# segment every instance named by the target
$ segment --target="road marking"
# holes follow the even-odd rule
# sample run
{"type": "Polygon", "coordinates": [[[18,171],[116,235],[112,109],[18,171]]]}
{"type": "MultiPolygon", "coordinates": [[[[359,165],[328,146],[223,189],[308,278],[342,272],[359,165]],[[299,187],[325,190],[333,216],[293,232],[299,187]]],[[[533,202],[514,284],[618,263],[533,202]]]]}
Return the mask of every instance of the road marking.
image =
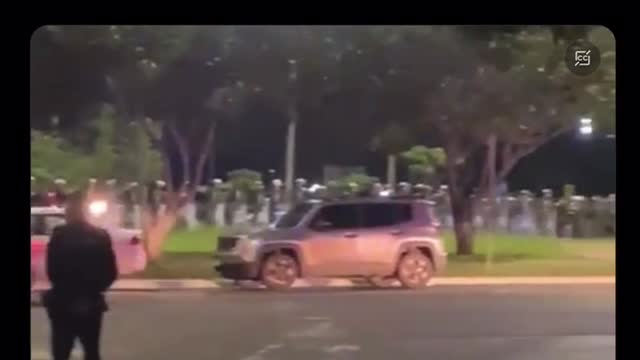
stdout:
{"type": "Polygon", "coordinates": [[[328,353],[335,354],[333,353],[348,352],[356,352],[360,350],[360,346],[356,345],[342,344],[340,345],[336,345],[328,347],[325,347],[323,350],[328,353]]]}
{"type": "Polygon", "coordinates": [[[328,321],[323,322],[314,324],[299,331],[293,331],[288,333],[287,336],[290,338],[316,338],[325,337],[332,334],[332,323],[328,321]]]}
{"type": "Polygon", "coordinates": [[[252,354],[242,358],[241,360],[261,360],[263,359],[263,355],[265,355],[273,350],[276,350],[283,347],[285,345],[281,344],[269,344],[264,347],[256,352],[252,354]]]}

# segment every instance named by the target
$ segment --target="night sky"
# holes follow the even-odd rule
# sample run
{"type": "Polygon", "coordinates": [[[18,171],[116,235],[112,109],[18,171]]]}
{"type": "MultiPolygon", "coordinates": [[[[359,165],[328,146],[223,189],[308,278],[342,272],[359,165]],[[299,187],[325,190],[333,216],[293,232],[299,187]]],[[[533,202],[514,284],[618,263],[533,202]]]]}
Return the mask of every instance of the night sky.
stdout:
{"type": "MultiPolygon", "coordinates": [[[[45,38],[34,36],[31,46],[31,126],[37,128],[47,128],[52,115],[59,115],[62,128],[70,128],[81,121],[83,112],[94,103],[109,100],[99,66],[100,59],[96,58],[96,54],[71,53],[51,45],[45,38]]],[[[576,185],[577,192],[585,195],[614,193],[616,188],[616,170],[615,139],[578,139],[574,133],[557,139],[544,146],[540,150],[521,161],[509,178],[509,190],[527,189],[538,191],[547,187],[559,192],[563,184],[572,183],[576,185]]],[[[370,135],[361,129],[369,127],[367,122],[356,117],[348,121],[340,121],[337,129],[335,122],[324,122],[313,118],[313,114],[302,114],[297,139],[297,177],[321,180],[322,166],[329,164],[366,166],[370,175],[385,178],[385,156],[369,151],[370,135]]],[[[267,104],[255,103],[241,119],[223,123],[219,127],[216,138],[216,177],[223,177],[230,169],[247,168],[265,172],[273,167],[282,178],[283,172],[286,126],[282,115],[267,104]]],[[[206,77],[195,75],[193,84],[174,84],[186,88],[202,86],[207,81],[206,77]]],[[[405,178],[406,168],[399,166],[399,179],[405,178]]]]}

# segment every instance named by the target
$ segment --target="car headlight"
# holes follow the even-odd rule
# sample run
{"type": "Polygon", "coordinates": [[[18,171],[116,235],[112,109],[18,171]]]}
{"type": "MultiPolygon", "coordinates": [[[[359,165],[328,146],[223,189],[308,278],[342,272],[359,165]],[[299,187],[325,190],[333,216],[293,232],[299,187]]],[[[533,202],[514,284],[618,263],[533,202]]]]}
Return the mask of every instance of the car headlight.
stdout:
{"type": "Polygon", "coordinates": [[[92,201],[89,205],[89,211],[92,216],[100,216],[107,212],[108,206],[107,202],[102,200],[95,200],[97,201],[92,201]]]}
{"type": "Polygon", "coordinates": [[[254,239],[244,238],[239,240],[237,246],[237,250],[241,258],[247,262],[251,262],[255,260],[257,256],[258,250],[263,240],[258,239],[254,239]]]}

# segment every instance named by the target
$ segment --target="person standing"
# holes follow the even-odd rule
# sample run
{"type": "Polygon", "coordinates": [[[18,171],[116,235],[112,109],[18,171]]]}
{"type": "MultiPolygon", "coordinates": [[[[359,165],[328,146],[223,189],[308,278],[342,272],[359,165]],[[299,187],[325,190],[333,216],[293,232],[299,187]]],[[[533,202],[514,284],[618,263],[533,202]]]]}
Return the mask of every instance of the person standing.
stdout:
{"type": "Polygon", "coordinates": [[[52,288],[43,295],[43,302],[51,324],[51,350],[53,360],[69,360],[76,337],[80,340],[85,356],[85,360],[100,360],[99,346],[103,315],[108,308],[103,294],[113,283],[118,275],[117,266],[110,236],[106,231],[92,225],[86,220],[85,211],[86,204],[82,195],[76,193],[68,198],[66,210],[66,224],[55,227],[47,249],[47,261],[46,270],[52,288]]]}

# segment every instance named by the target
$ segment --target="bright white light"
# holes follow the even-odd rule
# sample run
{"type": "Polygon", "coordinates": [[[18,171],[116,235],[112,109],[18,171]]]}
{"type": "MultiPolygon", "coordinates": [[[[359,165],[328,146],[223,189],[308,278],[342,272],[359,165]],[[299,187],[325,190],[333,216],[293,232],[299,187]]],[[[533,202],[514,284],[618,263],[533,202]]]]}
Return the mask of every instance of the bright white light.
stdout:
{"type": "Polygon", "coordinates": [[[389,197],[391,193],[391,191],[389,190],[384,190],[379,192],[379,196],[384,197],[389,197]]]}
{"type": "Polygon", "coordinates": [[[308,189],[308,190],[313,193],[323,188],[323,186],[319,184],[315,183],[308,189]]]}
{"type": "Polygon", "coordinates": [[[581,118],[580,120],[580,124],[583,125],[591,125],[592,123],[592,119],[588,118],[581,118]]]}
{"type": "Polygon", "coordinates": [[[581,135],[591,135],[593,132],[593,127],[590,125],[583,125],[585,126],[581,126],[579,129],[581,135]]]}
{"type": "Polygon", "coordinates": [[[100,216],[107,212],[107,202],[105,201],[100,200],[98,201],[94,201],[89,204],[89,212],[94,216],[100,216]]]}

